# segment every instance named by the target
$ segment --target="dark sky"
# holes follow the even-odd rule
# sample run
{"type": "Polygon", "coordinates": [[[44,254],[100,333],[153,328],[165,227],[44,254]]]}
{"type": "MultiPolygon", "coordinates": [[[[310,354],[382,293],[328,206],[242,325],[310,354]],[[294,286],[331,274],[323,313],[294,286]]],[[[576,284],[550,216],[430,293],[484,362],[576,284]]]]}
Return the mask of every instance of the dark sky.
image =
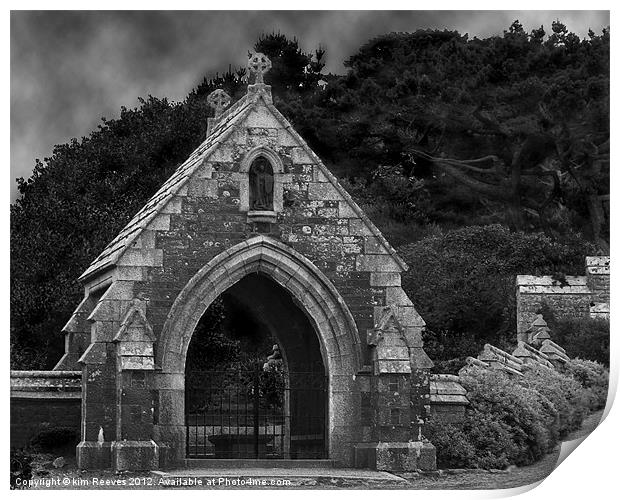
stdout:
{"type": "Polygon", "coordinates": [[[296,36],[305,50],[312,51],[320,44],[327,50],[327,72],[344,73],[343,61],[371,37],[391,31],[414,31],[419,28],[454,29],[478,38],[500,33],[518,18],[528,32],[542,24],[549,33],[552,20],[559,19],[573,32],[585,37],[589,28],[597,32],[609,25],[609,13],[605,11],[263,11],[236,11],[84,12],[11,12],[11,18],[11,201],[16,197],[15,177],[30,175],[36,159],[51,155],[53,145],[86,135],[97,126],[101,117],[117,117],[120,106],[134,107],[138,97],[150,95],[180,100],[205,76],[225,71],[229,65],[238,66],[245,64],[247,53],[261,33],[278,31],[290,37],[296,36]]]}

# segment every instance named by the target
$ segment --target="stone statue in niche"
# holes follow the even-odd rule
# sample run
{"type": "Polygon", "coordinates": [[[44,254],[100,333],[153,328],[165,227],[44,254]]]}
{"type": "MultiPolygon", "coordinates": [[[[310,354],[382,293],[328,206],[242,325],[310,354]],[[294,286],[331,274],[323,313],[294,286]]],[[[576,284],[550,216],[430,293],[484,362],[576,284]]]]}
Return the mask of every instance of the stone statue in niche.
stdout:
{"type": "Polygon", "coordinates": [[[274,180],[273,171],[269,162],[263,157],[259,157],[253,161],[249,171],[250,201],[250,210],[273,210],[273,190],[274,180]]]}

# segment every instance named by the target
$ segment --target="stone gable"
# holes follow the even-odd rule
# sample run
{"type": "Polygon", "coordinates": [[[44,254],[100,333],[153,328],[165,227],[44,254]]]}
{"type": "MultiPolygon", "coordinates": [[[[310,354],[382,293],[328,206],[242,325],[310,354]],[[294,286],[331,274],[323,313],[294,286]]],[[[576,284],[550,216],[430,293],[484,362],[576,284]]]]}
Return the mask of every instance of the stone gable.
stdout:
{"type": "MultiPolygon", "coordinates": [[[[105,273],[110,274],[109,281],[116,284],[102,298],[103,303],[109,302],[119,309],[115,317],[117,322],[131,297],[147,301],[149,318],[156,334],[161,330],[167,311],[187,280],[216,255],[236,244],[260,234],[279,240],[310,259],[336,286],[355,318],[358,330],[365,333],[385,305],[396,305],[404,321],[410,323],[415,316],[414,327],[422,328],[425,324],[400,286],[400,273],[407,267],[394,250],[309,147],[271,103],[268,89],[262,88],[245,97],[230,113],[222,116],[210,136],[173,175],[93,263],[81,278],[87,286],[105,273]],[[247,213],[247,156],[268,153],[281,167],[275,171],[275,217],[269,223],[253,219],[247,213]],[[110,296],[122,287],[134,289],[126,298],[119,300],[110,296]]],[[[117,325],[110,325],[109,336],[117,325]]]]}

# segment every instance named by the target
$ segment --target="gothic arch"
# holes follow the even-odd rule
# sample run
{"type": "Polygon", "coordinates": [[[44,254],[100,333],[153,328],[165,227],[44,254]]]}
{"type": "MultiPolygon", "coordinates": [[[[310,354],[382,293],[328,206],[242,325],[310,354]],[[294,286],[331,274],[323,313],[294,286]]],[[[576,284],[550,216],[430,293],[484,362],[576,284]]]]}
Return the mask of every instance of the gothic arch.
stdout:
{"type": "Polygon", "coordinates": [[[263,236],[258,236],[230,248],[213,259],[190,280],[174,302],[162,331],[157,356],[162,373],[183,374],[185,367],[185,358],[193,332],[198,322],[213,300],[247,274],[259,272],[272,279],[289,292],[308,317],[318,335],[325,364],[329,374],[342,374],[343,357],[352,362],[349,368],[360,369],[359,336],[353,317],[335,287],[314,264],[295,250],[273,239],[263,236]]]}
{"type": "Polygon", "coordinates": [[[178,460],[185,457],[185,428],[180,425],[184,420],[184,402],[183,398],[186,354],[196,325],[213,300],[249,273],[260,273],[273,280],[289,292],[299,307],[305,312],[317,335],[328,379],[328,449],[330,458],[343,459],[356,430],[352,416],[359,412],[353,389],[357,372],[361,369],[360,340],[355,322],[348,308],[334,286],[316,266],[301,254],[280,242],[264,236],[258,236],[234,246],[215,257],[190,280],[174,302],[163,328],[157,348],[156,361],[160,368],[160,383],[156,390],[168,392],[170,380],[175,380],[176,403],[166,409],[168,424],[159,422],[159,434],[173,449],[178,460]]]}
{"type": "Polygon", "coordinates": [[[253,161],[260,156],[265,157],[271,164],[274,174],[284,173],[284,167],[280,156],[273,150],[265,146],[257,146],[248,152],[241,161],[240,170],[241,173],[248,173],[253,161]]]}

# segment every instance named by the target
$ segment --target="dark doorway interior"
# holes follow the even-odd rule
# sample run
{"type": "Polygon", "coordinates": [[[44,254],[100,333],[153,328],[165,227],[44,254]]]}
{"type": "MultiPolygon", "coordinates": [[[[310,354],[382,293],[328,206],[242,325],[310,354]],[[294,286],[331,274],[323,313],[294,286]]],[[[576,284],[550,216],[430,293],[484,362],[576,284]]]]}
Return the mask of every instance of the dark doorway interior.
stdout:
{"type": "Polygon", "coordinates": [[[326,458],[326,397],[327,381],[318,338],[308,318],[294,302],[288,292],[265,276],[254,274],[244,278],[221,295],[204,314],[193,335],[186,359],[186,403],[187,453],[190,458],[265,458],[286,459],[326,458]]]}

